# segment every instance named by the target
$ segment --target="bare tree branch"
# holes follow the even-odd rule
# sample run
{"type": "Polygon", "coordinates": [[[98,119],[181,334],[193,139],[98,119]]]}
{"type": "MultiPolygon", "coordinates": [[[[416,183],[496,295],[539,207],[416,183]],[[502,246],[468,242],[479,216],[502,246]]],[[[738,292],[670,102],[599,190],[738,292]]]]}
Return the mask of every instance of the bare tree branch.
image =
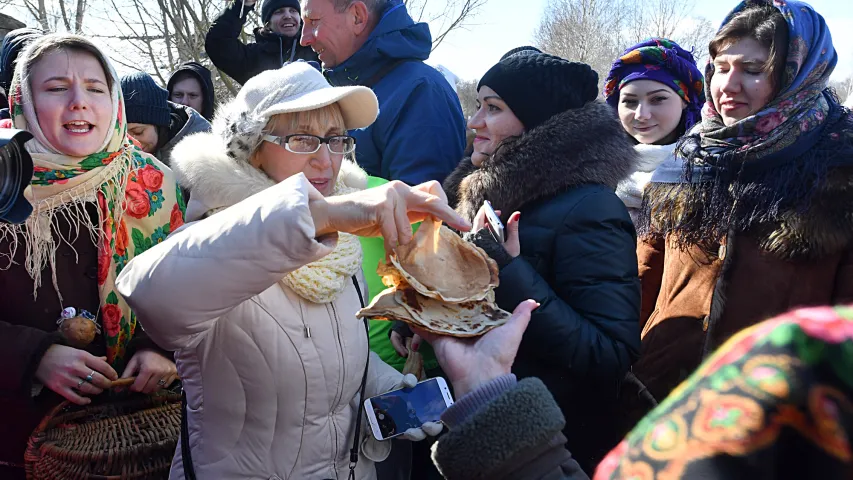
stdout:
{"type": "Polygon", "coordinates": [[[167,58],[169,65],[173,65],[175,64],[173,52],[169,30],[165,12],[161,8],[161,16],[163,27],[164,36],[167,58]]]}
{"type": "Polygon", "coordinates": [[[75,15],[75,27],[74,32],[78,33],[82,32],[84,17],[86,9],[86,0],[77,0],[77,9],[75,15]]]}
{"type": "Polygon", "coordinates": [[[841,103],[844,104],[849,99],[853,96],[853,75],[852,75],[843,80],[839,81],[830,82],[830,87],[833,88],[841,103]]]}
{"type": "Polygon", "coordinates": [[[543,50],[571,60],[587,63],[598,73],[602,85],[611,65],[626,48],[649,37],[664,37],[675,41],[688,50],[693,49],[700,66],[707,55],[707,44],[714,32],[709,21],[701,17],[691,18],[688,12],[692,11],[695,0],[549,0],[548,6],[535,36],[537,45],[543,50]]]}
{"type": "MultiPolygon", "coordinates": [[[[157,64],[153,50],[152,45],[150,40],[145,41],[145,42],[149,56],[151,62],[155,69],[155,73],[162,83],[166,83],[157,64]]],[[[149,37],[145,20],[142,15],[142,12],[140,6],[141,2],[134,0],[133,3],[140,20],[143,26],[143,32],[145,37],[149,37]]]]}
{"type": "Polygon", "coordinates": [[[457,92],[463,112],[464,117],[467,119],[474,115],[477,110],[477,90],[478,80],[461,80],[457,82],[457,92]]]}
{"type": "Polygon", "coordinates": [[[51,31],[47,16],[47,12],[44,0],[38,0],[37,5],[30,0],[24,0],[24,4],[31,16],[37,20],[40,23],[42,30],[46,32],[51,31]]]}
{"type": "Polygon", "coordinates": [[[442,42],[446,38],[448,34],[455,30],[464,26],[466,22],[472,18],[478,9],[480,9],[488,0],[464,0],[458,14],[450,20],[449,25],[433,38],[433,42],[431,51],[434,51],[442,42]]]}
{"type": "Polygon", "coordinates": [[[68,18],[65,6],[65,2],[62,0],[60,0],[59,3],[60,8],[63,22],[67,31],[71,31],[71,26],[69,21],[68,18]]]}

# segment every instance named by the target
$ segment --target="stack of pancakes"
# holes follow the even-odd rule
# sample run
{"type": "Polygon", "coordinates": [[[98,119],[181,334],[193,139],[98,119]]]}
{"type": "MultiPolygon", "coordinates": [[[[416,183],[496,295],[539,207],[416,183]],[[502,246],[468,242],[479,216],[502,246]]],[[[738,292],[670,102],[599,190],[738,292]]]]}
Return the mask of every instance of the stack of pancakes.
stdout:
{"type": "Polygon", "coordinates": [[[480,248],[465,241],[438,221],[424,221],[410,243],[399,247],[390,257],[390,264],[380,264],[377,271],[383,278],[383,283],[389,287],[374,298],[370,305],[358,312],[358,318],[401,320],[412,326],[439,334],[460,337],[470,337],[482,335],[494,327],[504,324],[510,317],[509,313],[497,307],[494,301],[494,289],[499,284],[497,264],[480,248]]]}

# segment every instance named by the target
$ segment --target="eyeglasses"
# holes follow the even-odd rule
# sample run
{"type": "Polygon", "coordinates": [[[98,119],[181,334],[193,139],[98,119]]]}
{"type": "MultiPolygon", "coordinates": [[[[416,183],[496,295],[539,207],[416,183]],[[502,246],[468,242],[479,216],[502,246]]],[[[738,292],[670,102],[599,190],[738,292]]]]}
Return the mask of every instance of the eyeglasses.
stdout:
{"type": "Polygon", "coordinates": [[[316,153],[325,142],[331,154],[348,154],[354,151],[356,143],[356,139],[348,135],[338,135],[327,137],[320,137],[315,135],[303,134],[293,134],[282,137],[270,135],[264,135],[263,140],[276,144],[293,153],[306,154],[316,153]]]}

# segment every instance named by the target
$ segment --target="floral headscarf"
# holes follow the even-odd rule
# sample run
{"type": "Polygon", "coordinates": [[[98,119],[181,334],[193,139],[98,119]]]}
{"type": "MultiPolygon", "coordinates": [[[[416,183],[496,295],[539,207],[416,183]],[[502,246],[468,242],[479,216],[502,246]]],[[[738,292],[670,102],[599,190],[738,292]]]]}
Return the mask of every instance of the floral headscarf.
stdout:
{"type": "Polygon", "coordinates": [[[710,87],[715,71],[712,61],[706,67],[706,102],[702,112],[703,119],[679,142],[674,160],[661,165],[654,173],[649,191],[667,187],[664,204],[646,204],[644,217],[639,226],[640,233],[677,233],[679,241],[690,243],[719,240],[732,229],[744,231],[758,223],[776,221],[775,215],[787,208],[804,208],[825,177],[828,167],[853,165],[853,119],[849,111],[840,106],[826,86],[838,59],[829,30],[822,16],[806,3],[793,0],[747,0],[738,5],[726,18],[723,27],[738,13],[752,6],[765,5],[778,9],[787,22],[789,35],[787,61],[781,80],[781,91],[763,109],[727,127],[713,105],[710,87]],[[652,212],[661,224],[651,226],[652,212]],[[675,203],[674,198],[687,198],[675,203]]]}
{"type": "Polygon", "coordinates": [[[55,258],[60,243],[72,244],[80,230],[88,232],[93,243],[98,246],[98,279],[100,302],[100,319],[106,339],[108,360],[117,370],[123,366],[125,350],[137,326],[135,315],[115,289],[115,279],[130,259],[165,239],[170,232],[183,224],[184,203],[171,171],[155,158],[133,145],[126,134],[127,126],[124,113],[124,102],[118,78],[105,55],[87,39],[74,35],[47,35],[32,42],[19,56],[11,88],[10,105],[14,127],[29,131],[35,138],[25,145],[33,157],[34,169],[33,180],[25,193],[35,209],[24,225],[0,225],[0,237],[12,238],[11,252],[1,252],[11,260],[19,246],[26,248],[25,268],[34,281],[34,296],[41,285],[43,269],[50,267],[53,285],[62,303],[61,287],[58,283],[55,258]],[[85,157],[72,157],[57,150],[46,138],[38,123],[31,88],[25,79],[36,61],[35,54],[46,43],[54,43],[66,39],[88,44],[99,52],[102,62],[110,67],[106,74],[112,78],[112,128],[97,152],[85,157]],[[56,217],[66,218],[77,227],[65,232],[57,228],[56,217]],[[97,223],[89,216],[85,206],[90,203],[98,203],[97,223]]]}
{"type": "Polygon", "coordinates": [[[706,98],[702,74],[697,67],[693,55],[671,40],[664,38],[650,38],[627,49],[613,64],[605,81],[604,96],[608,104],[615,108],[618,108],[619,92],[624,86],[635,80],[654,80],[672,89],[686,104],[683,116],[683,129],[688,130],[701,119],[701,110],[706,98]]]}
{"type": "Polygon", "coordinates": [[[853,306],[832,308],[822,307],[798,310],[743,330],[728,341],[638,424],[635,428],[598,466],[594,480],[627,479],[691,479],[788,478],[849,479],[853,470],[853,368],[853,306]]]}
{"type": "MultiPolygon", "coordinates": [[[[760,158],[788,147],[800,138],[819,128],[829,113],[829,100],[823,95],[838,59],[829,30],[822,16],[806,4],[798,1],[773,0],[773,4],[787,20],[789,32],[787,61],[782,76],[782,88],[775,98],[760,111],[729,126],[724,125],[722,118],[716,110],[712,100],[710,89],[711,80],[715,72],[713,62],[709,61],[706,70],[706,95],[708,99],[703,110],[703,121],[700,130],[702,137],[702,148],[733,150],[743,153],[751,153],[753,158],[760,158]]],[[[764,2],[743,2],[727,15],[724,26],[737,14],[750,6],[764,2]]]]}

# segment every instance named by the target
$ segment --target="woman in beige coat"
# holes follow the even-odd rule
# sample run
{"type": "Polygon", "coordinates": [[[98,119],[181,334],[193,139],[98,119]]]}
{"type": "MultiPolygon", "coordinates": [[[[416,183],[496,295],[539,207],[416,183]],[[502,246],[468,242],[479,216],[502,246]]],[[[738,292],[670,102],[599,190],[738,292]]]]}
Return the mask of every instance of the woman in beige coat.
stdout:
{"type": "MultiPolygon", "coordinates": [[[[354,317],[366,295],[361,272],[361,249],[356,235],[383,235],[390,246],[411,239],[410,222],[425,218],[411,211],[419,208],[458,225],[461,220],[448,207],[438,184],[410,188],[398,182],[357,194],[366,178],[350,161],[355,145],[346,130],[371,125],[377,114],[376,96],[365,87],[331,88],[319,72],[303,62],[260,74],[247,83],[234,100],[217,112],[213,133],[190,136],[174,149],[173,164],[180,181],[192,191],[186,219],[195,221],[129,264],[119,282],[122,293],[137,310],[151,339],[174,352],[187,397],[187,427],[192,464],[197,478],[344,479],[350,472],[350,452],[359,411],[361,379],[366,373],[365,397],[400,388],[405,378],[369,351],[365,324],[354,317]]],[[[356,479],[376,478],[372,462],[385,459],[391,442],[375,442],[362,424],[356,479]]],[[[171,478],[187,478],[180,445],[172,467],[171,478]]]]}

